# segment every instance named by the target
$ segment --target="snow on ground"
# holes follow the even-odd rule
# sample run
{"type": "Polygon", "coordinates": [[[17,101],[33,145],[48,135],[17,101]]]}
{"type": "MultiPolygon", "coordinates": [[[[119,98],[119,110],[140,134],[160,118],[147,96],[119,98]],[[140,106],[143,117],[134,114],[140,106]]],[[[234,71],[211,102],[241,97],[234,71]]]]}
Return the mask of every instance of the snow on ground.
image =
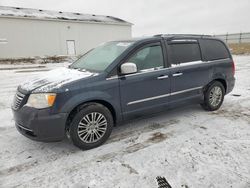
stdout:
{"type": "Polygon", "coordinates": [[[0,70],[0,77],[0,167],[0,187],[92,187],[108,188],[113,187],[129,187],[157,188],[155,176],[164,176],[173,187],[200,188],[206,187],[215,188],[219,187],[223,188],[227,187],[246,188],[250,187],[250,62],[250,56],[235,56],[236,69],[236,86],[233,92],[227,96],[221,109],[215,112],[205,112],[198,105],[188,106],[161,113],[145,119],[135,120],[115,128],[110,138],[106,144],[98,148],[87,151],[82,151],[76,148],[66,139],[62,142],[52,143],[44,143],[32,141],[19,134],[15,128],[10,107],[17,85],[25,80],[46,72],[36,70],[51,69],[60,66],[66,66],[66,64],[50,64],[43,68],[37,69],[33,72],[16,70],[0,70]]]}

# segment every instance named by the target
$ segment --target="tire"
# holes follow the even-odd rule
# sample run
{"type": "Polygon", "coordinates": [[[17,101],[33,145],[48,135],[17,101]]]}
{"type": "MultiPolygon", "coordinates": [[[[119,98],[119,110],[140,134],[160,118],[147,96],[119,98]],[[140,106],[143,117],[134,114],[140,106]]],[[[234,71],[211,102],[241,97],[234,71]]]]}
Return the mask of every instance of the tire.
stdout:
{"type": "Polygon", "coordinates": [[[109,137],[112,131],[112,130],[114,123],[112,115],[108,108],[100,104],[96,103],[89,103],[85,105],[84,105],[81,110],[77,113],[73,119],[69,129],[69,134],[72,141],[74,145],[83,150],[86,150],[94,148],[99,146],[103,144],[109,137]],[[94,119],[95,121],[92,120],[94,119]]]}
{"type": "Polygon", "coordinates": [[[225,94],[225,88],[222,83],[218,81],[215,81],[208,85],[208,86],[204,93],[204,101],[201,105],[203,108],[204,109],[208,111],[213,111],[218,110],[221,106],[223,102],[225,94]]]}

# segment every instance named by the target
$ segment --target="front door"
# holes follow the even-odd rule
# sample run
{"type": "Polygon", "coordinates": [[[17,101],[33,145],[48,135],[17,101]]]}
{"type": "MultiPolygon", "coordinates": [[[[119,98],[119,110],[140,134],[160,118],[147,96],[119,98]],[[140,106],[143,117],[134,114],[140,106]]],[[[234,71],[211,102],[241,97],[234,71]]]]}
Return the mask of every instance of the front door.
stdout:
{"type": "Polygon", "coordinates": [[[124,117],[144,111],[163,105],[167,105],[170,94],[170,87],[169,70],[165,66],[163,52],[161,42],[154,43],[148,44],[140,48],[132,55],[125,62],[131,62],[137,65],[138,72],[133,74],[122,76],[120,79],[120,88],[121,104],[124,117]]]}

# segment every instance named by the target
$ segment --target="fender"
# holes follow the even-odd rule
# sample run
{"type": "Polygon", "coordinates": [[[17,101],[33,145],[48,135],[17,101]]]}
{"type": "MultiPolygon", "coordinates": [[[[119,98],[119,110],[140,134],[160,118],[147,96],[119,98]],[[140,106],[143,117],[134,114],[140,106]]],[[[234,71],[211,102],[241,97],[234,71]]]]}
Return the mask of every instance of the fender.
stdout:
{"type": "Polygon", "coordinates": [[[226,75],[222,73],[215,73],[217,74],[213,74],[211,79],[209,83],[204,87],[204,89],[205,91],[208,87],[214,80],[219,80],[224,82],[222,83],[225,87],[227,93],[228,83],[226,79],[226,75]]]}
{"type": "Polygon", "coordinates": [[[221,79],[226,81],[227,78],[225,74],[221,72],[216,72],[218,73],[213,74],[211,82],[212,81],[217,79],[221,79]]]}
{"type": "Polygon", "coordinates": [[[123,118],[121,116],[121,111],[120,104],[121,103],[117,102],[117,98],[113,96],[113,97],[108,93],[107,92],[97,91],[89,91],[83,93],[73,94],[69,95],[71,96],[64,105],[60,107],[59,111],[60,111],[63,113],[70,113],[73,109],[79,105],[87,102],[94,101],[98,100],[103,101],[110,104],[114,109],[115,110],[116,118],[118,121],[123,118]]]}

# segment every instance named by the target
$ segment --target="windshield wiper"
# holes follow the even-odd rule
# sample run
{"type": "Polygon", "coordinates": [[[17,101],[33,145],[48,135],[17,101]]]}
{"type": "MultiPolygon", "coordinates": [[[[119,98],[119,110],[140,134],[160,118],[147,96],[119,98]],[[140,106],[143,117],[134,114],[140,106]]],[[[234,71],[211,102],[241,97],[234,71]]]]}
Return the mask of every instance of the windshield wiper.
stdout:
{"type": "Polygon", "coordinates": [[[70,65],[67,67],[70,69],[79,69],[76,67],[72,67],[74,66],[70,65]]]}
{"type": "Polygon", "coordinates": [[[78,70],[84,72],[86,72],[86,69],[80,68],[78,67],[68,66],[69,69],[73,69],[78,70]]]}

